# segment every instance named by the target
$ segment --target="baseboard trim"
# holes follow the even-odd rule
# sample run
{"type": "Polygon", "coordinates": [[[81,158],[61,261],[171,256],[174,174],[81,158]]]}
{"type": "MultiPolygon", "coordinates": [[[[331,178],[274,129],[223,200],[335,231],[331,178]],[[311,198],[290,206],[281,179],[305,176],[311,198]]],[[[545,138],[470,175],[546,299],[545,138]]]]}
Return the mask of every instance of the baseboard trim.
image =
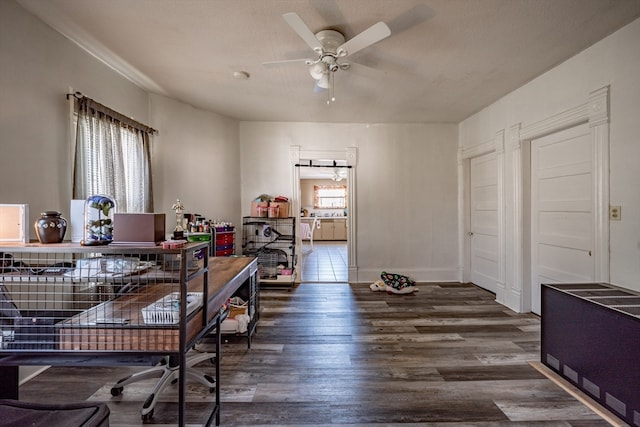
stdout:
{"type": "Polygon", "coordinates": [[[19,384],[21,385],[25,383],[31,379],[37,376],[41,373],[47,370],[51,366],[21,366],[19,369],[19,384]]]}
{"type": "Polygon", "coordinates": [[[383,269],[358,269],[357,274],[357,282],[366,283],[366,282],[371,283],[380,279],[380,274],[384,271],[401,274],[410,277],[417,282],[459,282],[459,274],[456,268],[448,269],[418,269],[394,268],[390,267],[383,269]]]}

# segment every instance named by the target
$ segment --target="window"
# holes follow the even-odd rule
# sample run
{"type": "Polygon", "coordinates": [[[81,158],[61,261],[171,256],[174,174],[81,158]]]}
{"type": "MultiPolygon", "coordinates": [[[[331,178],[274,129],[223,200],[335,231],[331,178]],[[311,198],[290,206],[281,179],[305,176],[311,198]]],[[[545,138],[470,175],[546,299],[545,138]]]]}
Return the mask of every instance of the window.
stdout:
{"type": "Polygon", "coordinates": [[[100,194],[112,197],[115,201],[117,212],[153,212],[149,134],[154,130],[137,123],[85,97],[77,99],[76,120],[76,146],[73,197],[77,199],[85,199],[90,196],[100,194]]]}
{"type": "Polygon", "coordinates": [[[314,185],[314,208],[327,209],[341,209],[346,208],[347,187],[343,185],[314,185]]]}

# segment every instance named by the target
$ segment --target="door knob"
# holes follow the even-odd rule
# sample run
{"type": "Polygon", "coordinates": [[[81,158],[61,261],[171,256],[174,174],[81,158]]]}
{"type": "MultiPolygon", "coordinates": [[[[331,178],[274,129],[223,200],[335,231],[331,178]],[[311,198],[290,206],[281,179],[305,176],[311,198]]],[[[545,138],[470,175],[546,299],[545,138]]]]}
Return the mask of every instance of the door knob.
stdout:
{"type": "Polygon", "coordinates": [[[470,236],[473,236],[474,233],[470,231],[469,233],[468,231],[468,235],[470,236]]]}

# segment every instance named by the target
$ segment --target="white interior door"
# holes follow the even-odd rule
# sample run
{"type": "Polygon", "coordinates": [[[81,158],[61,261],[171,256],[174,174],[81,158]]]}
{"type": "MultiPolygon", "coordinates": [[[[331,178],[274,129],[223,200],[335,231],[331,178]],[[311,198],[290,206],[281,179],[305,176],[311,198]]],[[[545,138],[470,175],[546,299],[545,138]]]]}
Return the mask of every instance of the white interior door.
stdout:
{"type": "Polygon", "coordinates": [[[495,293],[498,276],[498,197],[497,184],[498,174],[496,157],[495,152],[470,159],[470,228],[471,236],[470,245],[471,249],[470,256],[470,278],[473,283],[483,288],[495,293]]]}
{"type": "Polygon", "coordinates": [[[540,292],[542,283],[578,282],[589,282],[595,280],[594,233],[594,168],[592,150],[592,141],[588,125],[584,124],[531,141],[531,237],[532,311],[539,315],[541,311],[540,292]]]}

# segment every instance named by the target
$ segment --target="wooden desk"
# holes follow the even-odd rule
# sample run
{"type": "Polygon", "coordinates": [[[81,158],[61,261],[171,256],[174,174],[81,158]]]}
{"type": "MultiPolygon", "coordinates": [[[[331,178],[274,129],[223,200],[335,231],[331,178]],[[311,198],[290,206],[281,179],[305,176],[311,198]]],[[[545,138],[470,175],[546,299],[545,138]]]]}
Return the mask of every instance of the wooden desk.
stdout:
{"type": "MultiPolygon", "coordinates": [[[[142,309],[151,301],[156,301],[176,290],[174,284],[159,283],[142,287],[115,299],[104,302],[58,324],[59,332],[59,350],[90,350],[174,352],[179,351],[180,345],[179,329],[174,325],[146,325],[142,315],[142,309]],[[128,323],[124,325],[109,324],[109,319],[127,319],[128,323]]],[[[214,258],[209,259],[209,273],[207,315],[207,320],[203,321],[204,309],[187,318],[186,341],[192,343],[211,323],[230,297],[257,271],[257,262],[254,257],[231,258],[214,258]]],[[[189,282],[189,292],[200,292],[204,288],[201,276],[189,282]]]]}

